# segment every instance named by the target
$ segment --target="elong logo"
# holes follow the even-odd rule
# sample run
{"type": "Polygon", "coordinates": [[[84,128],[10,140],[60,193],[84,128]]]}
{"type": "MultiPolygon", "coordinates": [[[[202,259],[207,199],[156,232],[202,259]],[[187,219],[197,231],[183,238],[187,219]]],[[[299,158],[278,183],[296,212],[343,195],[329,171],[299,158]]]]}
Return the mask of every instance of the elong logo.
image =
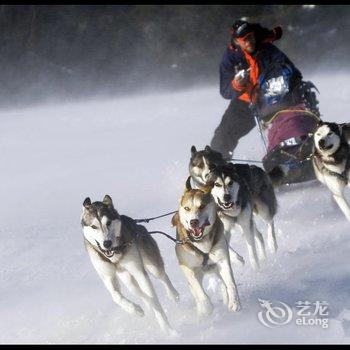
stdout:
{"type": "Polygon", "coordinates": [[[269,300],[258,299],[260,304],[264,309],[258,313],[258,318],[261,323],[267,327],[271,328],[288,324],[292,320],[293,314],[292,309],[286,304],[282,302],[279,302],[282,307],[272,306],[272,304],[269,300]]]}
{"type": "MultiPolygon", "coordinates": [[[[328,320],[325,316],[329,316],[328,307],[328,302],[324,301],[318,301],[314,302],[306,301],[297,301],[294,306],[299,310],[295,313],[298,317],[294,320],[297,326],[320,326],[327,329],[329,325],[328,320]],[[313,313],[310,309],[312,309],[312,304],[314,307],[313,313]]],[[[286,325],[292,321],[293,317],[293,311],[291,307],[284,302],[278,301],[278,305],[273,306],[271,301],[258,298],[258,300],[263,310],[258,312],[258,319],[265,327],[271,328],[286,325]]]]}

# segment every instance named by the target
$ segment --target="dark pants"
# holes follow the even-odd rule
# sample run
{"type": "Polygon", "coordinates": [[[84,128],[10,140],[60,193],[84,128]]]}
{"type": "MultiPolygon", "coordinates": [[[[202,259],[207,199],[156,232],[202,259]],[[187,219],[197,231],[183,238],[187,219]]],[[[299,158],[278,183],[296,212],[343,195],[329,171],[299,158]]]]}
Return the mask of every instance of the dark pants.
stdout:
{"type": "Polygon", "coordinates": [[[210,145],[213,149],[222,153],[225,158],[230,158],[233,156],[229,152],[233,151],[237,145],[240,138],[249,133],[253,129],[256,124],[252,113],[249,108],[248,103],[242,101],[237,99],[231,101],[223,116],[219,125],[216,129],[210,145]]]}

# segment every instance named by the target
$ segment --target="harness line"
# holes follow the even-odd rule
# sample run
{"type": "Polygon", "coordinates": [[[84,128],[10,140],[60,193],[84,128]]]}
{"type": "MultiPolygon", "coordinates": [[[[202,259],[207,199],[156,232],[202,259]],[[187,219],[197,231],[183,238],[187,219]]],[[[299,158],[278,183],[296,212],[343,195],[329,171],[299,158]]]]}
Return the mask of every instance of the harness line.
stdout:
{"type": "Polygon", "coordinates": [[[250,160],[249,159],[243,160],[245,159],[230,158],[230,160],[243,162],[250,163],[255,163],[262,164],[262,161],[250,160]]]}
{"type": "Polygon", "coordinates": [[[186,240],[180,240],[176,239],[164,232],[160,231],[149,231],[146,233],[150,234],[154,234],[159,233],[165,236],[177,244],[184,244],[188,241],[186,240]]]}
{"type": "Polygon", "coordinates": [[[141,223],[143,222],[148,223],[153,220],[167,216],[169,216],[169,215],[177,213],[177,211],[173,211],[173,212],[168,213],[158,216],[150,218],[139,219],[135,219],[133,220],[137,223],[141,223]]]}

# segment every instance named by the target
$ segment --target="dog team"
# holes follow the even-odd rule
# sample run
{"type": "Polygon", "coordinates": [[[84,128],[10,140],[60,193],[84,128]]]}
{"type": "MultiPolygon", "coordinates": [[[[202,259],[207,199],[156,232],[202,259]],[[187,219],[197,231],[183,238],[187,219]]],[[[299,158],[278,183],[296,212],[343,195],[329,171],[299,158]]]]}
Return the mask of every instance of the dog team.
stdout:
{"type": "MultiPolygon", "coordinates": [[[[175,249],[176,256],[196,303],[198,314],[207,315],[211,313],[213,306],[203,287],[203,279],[206,274],[215,274],[220,282],[223,302],[230,312],[240,311],[241,306],[232,266],[244,264],[244,260],[230,245],[230,237],[239,228],[246,244],[249,260],[253,269],[258,269],[261,261],[266,260],[265,241],[262,233],[256,228],[255,217],[259,217],[266,223],[267,229],[266,241],[269,249],[274,254],[277,250],[277,244],[274,221],[277,210],[277,201],[273,185],[267,173],[257,166],[244,164],[234,164],[225,160],[220,153],[206,146],[204,150],[197,151],[196,147],[192,145],[189,166],[189,174],[178,210],[171,221],[176,230],[177,242],[175,249]]],[[[148,308],[152,309],[161,329],[168,334],[174,332],[158,299],[148,273],[161,281],[169,299],[179,302],[179,295],[166,273],[162,257],[156,242],[144,226],[137,224],[134,219],[118,213],[110,196],[106,195],[102,201],[91,202],[90,198],[85,198],[81,220],[83,229],[84,243],[92,264],[116,303],[128,313],[140,316],[144,315],[144,310],[121,293],[120,283],[124,284],[129,291],[140,298],[148,308]]],[[[344,189],[349,182],[350,170],[350,124],[341,124],[321,122],[313,134],[314,146],[312,161],[317,180],[327,186],[346,218],[350,221],[350,208],[344,197],[344,189]]]]}

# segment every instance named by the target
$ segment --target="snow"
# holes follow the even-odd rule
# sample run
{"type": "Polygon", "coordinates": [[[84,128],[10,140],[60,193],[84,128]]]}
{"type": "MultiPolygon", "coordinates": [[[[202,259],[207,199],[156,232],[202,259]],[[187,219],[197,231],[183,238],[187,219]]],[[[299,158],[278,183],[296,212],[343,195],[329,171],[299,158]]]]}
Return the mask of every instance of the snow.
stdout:
{"type": "MultiPolygon", "coordinates": [[[[243,309],[238,313],[229,313],[222,304],[219,293],[208,291],[215,307],[212,316],[200,318],[196,315],[194,301],[176,259],[173,242],[162,236],[156,236],[170,278],[180,293],[181,303],[175,304],[166,298],[163,286],[153,278],[157,293],[177,336],[169,337],[161,333],[152,313],[140,319],[128,315],[115,304],[94,270],[84,248],[80,219],[82,204],[87,195],[93,200],[101,200],[105,194],[111,195],[119,212],[135,218],[152,217],[177,209],[186,178],[191,144],[201,150],[208,143],[228,103],[219,95],[217,85],[168,93],[153,91],[143,96],[47,105],[21,109],[0,111],[1,181],[0,311],[0,343],[60,343],[98,343],[102,344],[143,343],[348,343],[350,335],[350,271],[348,260],[350,245],[349,224],[324,187],[315,182],[291,186],[278,192],[279,210],[276,221],[279,249],[276,256],[270,255],[259,271],[252,270],[247,259],[247,252],[241,236],[234,237],[232,244],[246,259],[247,264],[234,270],[243,309]],[[325,329],[318,326],[298,326],[294,323],[270,329],[259,323],[257,315],[262,309],[257,299],[285,302],[295,310],[295,303],[300,300],[329,302],[329,327],[325,329]]],[[[350,90],[349,73],[339,72],[309,77],[320,89],[320,107],[324,120],[348,122],[347,103],[350,90]]],[[[259,160],[264,153],[258,133],[255,128],[239,144],[234,157],[259,160]]],[[[169,216],[147,224],[150,230],[161,230],[174,235],[169,216]]],[[[259,227],[265,232],[265,227],[259,222],[259,227]]]]}

